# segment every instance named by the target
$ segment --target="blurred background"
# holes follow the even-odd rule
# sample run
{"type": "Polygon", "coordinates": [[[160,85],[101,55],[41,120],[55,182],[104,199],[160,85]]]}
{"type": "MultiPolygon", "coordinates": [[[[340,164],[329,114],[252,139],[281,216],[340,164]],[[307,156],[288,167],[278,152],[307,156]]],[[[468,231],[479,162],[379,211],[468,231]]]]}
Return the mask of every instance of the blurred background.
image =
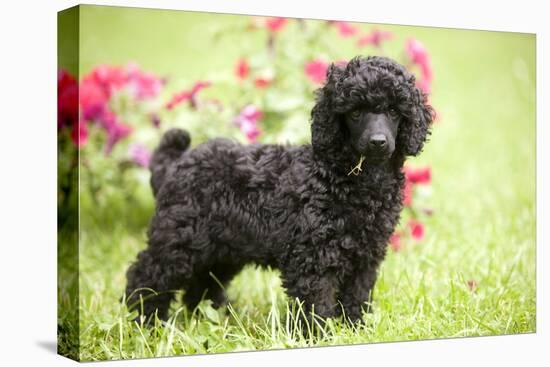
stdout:
{"type": "MultiPolygon", "coordinates": [[[[427,95],[437,114],[432,136],[423,154],[406,164],[407,183],[405,209],[377,284],[374,325],[346,339],[333,335],[324,344],[531,332],[535,331],[535,35],[529,34],[249,16],[80,5],[79,64],[69,55],[60,54],[58,81],[58,133],[60,163],[60,181],[80,163],[80,342],[103,340],[103,347],[84,347],[85,360],[155,355],[153,351],[130,341],[138,335],[128,320],[128,343],[121,349],[114,345],[122,342],[109,332],[124,316],[119,300],[125,285],[125,270],[146,243],[146,229],[154,207],[146,165],[164,130],[177,126],[190,130],[194,145],[212,137],[227,136],[245,144],[262,143],[307,144],[310,140],[309,114],[314,102],[314,90],[322,85],[329,63],[345,63],[356,55],[382,55],[394,58],[415,73],[418,85],[427,95]],[[81,91],[75,103],[75,88],[81,91]]],[[[241,317],[260,324],[270,307],[286,303],[276,271],[248,268],[232,282],[229,292],[241,317]]],[[[224,336],[205,345],[173,345],[167,354],[212,352],[302,345],[260,336],[247,341],[224,336]]],[[[194,340],[219,331],[184,328],[179,331],[194,340]]],[[[75,203],[69,199],[79,193],[60,190],[59,211],[75,203]]],[[[73,35],[62,33],[74,20],[60,17],[60,45],[73,35]]]]}

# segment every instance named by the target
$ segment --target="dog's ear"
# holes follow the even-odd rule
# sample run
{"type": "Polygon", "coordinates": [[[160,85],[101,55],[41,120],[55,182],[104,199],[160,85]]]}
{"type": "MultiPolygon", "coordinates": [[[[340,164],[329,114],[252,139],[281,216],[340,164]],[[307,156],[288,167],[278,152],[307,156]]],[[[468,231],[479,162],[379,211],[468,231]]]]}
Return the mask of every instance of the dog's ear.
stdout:
{"type": "MultiPolygon", "coordinates": [[[[424,144],[431,132],[431,127],[434,117],[434,109],[428,104],[427,95],[425,94],[413,84],[411,87],[412,104],[410,116],[400,125],[397,140],[397,144],[404,156],[417,156],[422,150],[424,144]]],[[[414,77],[411,82],[414,83],[414,77]]]]}
{"type": "Polygon", "coordinates": [[[344,139],[339,120],[340,118],[338,114],[334,113],[334,99],[339,93],[339,89],[344,72],[343,68],[332,63],[327,70],[326,81],[324,86],[316,91],[316,103],[311,112],[312,124],[311,129],[313,150],[315,154],[322,155],[326,155],[330,154],[331,150],[339,149],[344,139]]]}

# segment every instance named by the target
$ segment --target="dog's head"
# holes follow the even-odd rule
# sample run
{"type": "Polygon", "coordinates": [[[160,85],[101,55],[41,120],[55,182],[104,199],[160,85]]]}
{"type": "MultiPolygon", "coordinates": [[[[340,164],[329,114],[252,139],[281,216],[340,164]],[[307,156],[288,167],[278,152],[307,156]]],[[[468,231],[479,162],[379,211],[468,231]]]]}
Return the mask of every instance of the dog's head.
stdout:
{"type": "Polygon", "coordinates": [[[416,87],[414,76],[398,63],[386,57],[356,57],[344,66],[331,65],[328,70],[326,83],[317,93],[317,102],[312,112],[312,146],[317,157],[335,157],[344,153],[357,157],[361,156],[369,164],[380,164],[397,155],[401,157],[418,155],[428,135],[433,118],[433,110],[427,103],[426,95],[416,87]]]}

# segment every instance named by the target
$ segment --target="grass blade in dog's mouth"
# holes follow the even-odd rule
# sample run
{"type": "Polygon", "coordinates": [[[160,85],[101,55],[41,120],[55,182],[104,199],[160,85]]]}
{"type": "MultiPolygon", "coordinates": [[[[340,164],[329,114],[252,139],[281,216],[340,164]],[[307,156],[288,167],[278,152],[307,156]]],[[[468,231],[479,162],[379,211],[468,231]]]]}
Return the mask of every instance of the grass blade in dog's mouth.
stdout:
{"type": "Polygon", "coordinates": [[[348,174],[348,176],[352,174],[357,176],[358,175],[362,172],[362,165],[365,159],[365,155],[361,155],[359,161],[356,166],[353,167],[348,174]]]}

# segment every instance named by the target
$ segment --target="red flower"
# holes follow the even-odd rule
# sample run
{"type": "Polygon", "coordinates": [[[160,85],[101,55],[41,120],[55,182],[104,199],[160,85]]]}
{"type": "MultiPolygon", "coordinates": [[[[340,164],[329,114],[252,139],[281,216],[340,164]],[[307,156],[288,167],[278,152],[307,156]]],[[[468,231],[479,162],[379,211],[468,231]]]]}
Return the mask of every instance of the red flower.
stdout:
{"type": "Polygon", "coordinates": [[[304,67],[304,71],[307,77],[314,83],[319,84],[323,83],[326,77],[327,70],[329,65],[325,62],[321,60],[312,60],[314,61],[307,62],[304,67]]]}
{"type": "Polygon", "coordinates": [[[370,33],[363,36],[359,38],[357,42],[357,46],[362,47],[368,45],[373,45],[376,47],[381,47],[382,43],[385,41],[393,38],[393,33],[386,31],[382,31],[377,29],[373,29],[370,33]]]}
{"type": "Polygon", "coordinates": [[[249,66],[246,60],[242,58],[240,59],[239,59],[235,67],[235,73],[238,79],[242,80],[246,78],[249,74],[249,70],[250,70],[249,66]]]}
{"type": "Polygon", "coordinates": [[[73,125],[71,133],[71,138],[74,144],[79,147],[79,148],[83,146],[87,143],[88,135],[87,123],[85,120],[81,119],[80,120],[77,124],[73,125]]]}
{"type": "Polygon", "coordinates": [[[79,112],[78,108],[79,104],[79,89],[77,81],[67,72],[63,70],[58,71],[58,130],[62,129],[67,127],[71,129],[71,139],[77,147],[81,147],[85,145],[87,141],[88,133],[86,123],[83,119],[79,121],[79,112]]]}
{"type": "Polygon", "coordinates": [[[411,218],[408,223],[413,240],[414,238],[417,242],[423,239],[425,230],[424,229],[424,225],[420,222],[416,220],[412,219],[411,218]]]}
{"type": "Polygon", "coordinates": [[[58,73],[58,89],[57,93],[58,99],[58,130],[66,126],[72,126],[76,124],[78,120],[78,83],[69,73],[61,69],[58,73]]]}
{"type": "Polygon", "coordinates": [[[77,86],[77,84],[76,80],[70,73],[65,70],[62,69],[58,71],[58,93],[67,89],[71,87],[77,86]]]}
{"type": "Polygon", "coordinates": [[[166,104],[166,108],[168,109],[172,109],[178,105],[186,101],[190,100],[192,94],[188,91],[181,91],[181,92],[174,94],[170,101],[166,104]]]}
{"type": "Polygon", "coordinates": [[[389,244],[391,249],[396,252],[402,249],[401,236],[399,232],[394,232],[390,237],[389,244]]]}
{"type": "Polygon", "coordinates": [[[406,180],[414,184],[429,184],[431,181],[431,167],[419,168],[416,169],[408,167],[404,167],[405,177],[406,175],[406,180]]]}
{"type": "Polygon", "coordinates": [[[200,91],[203,89],[208,87],[211,86],[211,82],[209,81],[197,81],[193,86],[190,92],[193,98],[199,91],[200,91]]]}
{"type": "Polygon", "coordinates": [[[174,94],[170,101],[164,106],[168,109],[172,109],[178,105],[186,101],[189,101],[192,108],[197,108],[197,95],[201,90],[210,86],[212,82],[206,81],[200,81],[195,83],[191,89],[192,90],[185,90],[174,94]]]}
{"type": "Polygon", "coordinates": [[[285,26],[288,21],[288,19],[279,17],[269,17],[265,19],[265,25],[266,27],[269,31],[274,33],[279,31],[285,26]]]}
{"type": "Polygon", "coordinates": [[[358,32],[359,29],[348,22],[342,21],[334,21],[332,24],[336,27],[340,35],[340,36],[345,38],[350,37],[354,35],[358,32]]]}
{"type": "Polygon", "coordinates": [[[254,80],[254,84],[257,88],[262,89],[268,87],[272,82],[272,80],[271,79],[263,78],[259,77],[254,80]]]}

